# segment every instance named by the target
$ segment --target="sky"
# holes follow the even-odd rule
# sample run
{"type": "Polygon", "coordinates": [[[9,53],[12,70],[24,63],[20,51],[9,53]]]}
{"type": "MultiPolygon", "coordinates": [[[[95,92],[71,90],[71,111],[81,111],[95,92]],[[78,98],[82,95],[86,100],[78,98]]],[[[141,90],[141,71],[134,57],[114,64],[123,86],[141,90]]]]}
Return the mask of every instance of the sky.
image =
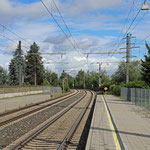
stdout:
{"type": "MultiPolygon", "coordinates": [[[[98,62],[102,63],[102,69],[105,69],[108,73],[110,75],[115,72],[118,66],[118,62],[125,60],[126,53],[118,54],[90,54],[88,55],[84,53],[114,52],[125,52],[127,49],[120,50],[121,47],[126,48],[126,43],[125,34],[141,7],[144,1],[144,0],[92,0],[43,0],[44,4],[53,15],[58,24],[54,20],[44,7],[40,0],[0,0],[0,65],[7,69],[10,61],[13,57],[12,53],[16,48],[19,40],[22,40],[22,49],[25,55],[29,49],[31,44],[35,41],[40,48],[40,53],[64,53],[64,55],[42,55],[44,66],[54,72],[60,74],[64,70],[73,76],[81,69],[85,71],[98,71],[98,62]],[[58,8],[66,24],[66,26],[63,21],[57,10],[58,8]],[[14,35],[10,31],[11,31],[19,36],[14,35]],[[66,29],[68,28],[70,32],[66,29]],[[56,3],[57,8],[55,6],[56,3]]],[[[149,10],[141,10],[132,25],[128,33],[132,34],[133,38],[131,40],[134,46],[140,46],[140,48],[131,49],[131,60],[140,59],[144,59],[144,55],[148,53],[145,47],[145,38],[150,45],[150,14],[149,10]]],[[[150,5],[150,1],[146,0],[147,4],[150,5]]]]}

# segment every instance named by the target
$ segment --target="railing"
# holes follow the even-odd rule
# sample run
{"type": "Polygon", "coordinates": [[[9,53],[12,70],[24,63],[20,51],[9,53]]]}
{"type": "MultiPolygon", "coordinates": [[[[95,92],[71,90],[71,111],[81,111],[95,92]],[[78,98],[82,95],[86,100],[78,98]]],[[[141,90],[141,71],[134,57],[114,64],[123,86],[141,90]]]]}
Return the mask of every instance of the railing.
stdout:
{"type": "Polygon", "coordinates": [[[46,94],[60,93],[62,93],[62,89],[59,87],[45,86],[43,86],[43,93],[46,94]]]}
{"type": "Polygon", "coordinates": [[[121,97],[122,97],[128,101],[130,101],[139,106],[145,107],[146,109],[150,110],[150,89],[134,88],[129,88],[121,87],[121,97]]]}

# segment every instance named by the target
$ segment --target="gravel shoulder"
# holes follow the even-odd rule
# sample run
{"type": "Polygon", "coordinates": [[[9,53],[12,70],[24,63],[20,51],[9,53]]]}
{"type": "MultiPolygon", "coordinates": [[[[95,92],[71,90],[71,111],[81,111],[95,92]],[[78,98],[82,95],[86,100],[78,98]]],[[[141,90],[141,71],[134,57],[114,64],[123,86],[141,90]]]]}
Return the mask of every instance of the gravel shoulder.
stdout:
{"type": "Polygon", "coordinates": [[[78,98],[76,97],[81,97],[81,96],[83,93],[82,92],[77,95],[79,96],[75,96],[72,98],[68,98],[65,102],[61,102],[58,104],[44,110],[30,116],[24,119],[14,123],[9,126],[5,127],[1,130],[0,131],[0,149],[4,148],[5,147],[11,143],[16,140],[23,135],[36,127],[40,124],[42,123],[51,117],[65,108],[72,103],[78,98]]]}

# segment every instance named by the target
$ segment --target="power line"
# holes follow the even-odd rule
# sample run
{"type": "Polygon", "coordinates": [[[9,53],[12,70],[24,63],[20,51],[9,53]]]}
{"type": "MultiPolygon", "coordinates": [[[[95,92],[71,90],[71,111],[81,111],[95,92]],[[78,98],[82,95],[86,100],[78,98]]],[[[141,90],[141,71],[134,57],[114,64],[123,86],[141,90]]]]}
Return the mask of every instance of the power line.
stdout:
{"type": "MultiPolygon", "coordinates": [[[[137,13],[129,26],[126,31],[124,35],[123,36],[123,37],[120,41],[116,49],[119,49],[117,48],[121,45],[120,44],[125,37],[128,32],[132,26],[134,22],[138,16],[141,11],[141,7],[137,13]]],[[[143,4],[146,3],[146,0],[144,0],[143,4]]]]}
{"type": "MultiPolygon", "coordinates": [[[[16,44],[18,44],[15,40],[11,39],[8,37],[4,35],[0,34],[0,36],[16,44]]],[[[23,47],[28,49],[29,48],[25,46],[21,46],[23,47]]]]}
{"type": "Polygon", "coordinates": [[[76,48],[71,41],[68,36],[63,29],[59,24],[58,22],[48,8],[43,1],[44,0],[40,0],[43,5],[49,14],[50,14],[54,21],[61,30],[71,44],[75,49],[76,49],[76,48]]]}
{"type": "Polygon", "coordinates": [[[130,32],[134,32],[133,31],[142,20],[147,14],[148,12],[147,10],[145,13],[144,12],[141,18],[141,20],[140,18],[130,32]]]}
{"type": "Polygon", "coordinates": [[[142,43],[149,37],[150,37],[150,34],[148,34],[144,39],[137,43],[137,44],[141,44],[142,43]]]}
{"type": "MultiPolygon", "coordinates": [[[[130,29],[136,19],[141,11],[141,9],[142,11],[141,6],[139,10],[137,13],[129,26],[125,33],[123,37],[124,38],[130,29]]],[[[145,4],[147,0],[144,0],[143,4],[145,4]]]]}
{"type": "Polygon", "coordinates": [[[28,43],[25,39],[16,33],[9,29],[5,26],[1,24],[0,25],[2,27],[14,35],[21,39],[27,43],[28,43]]]}
{"type": "MultiPolygon", "coordinates": [[[[125,21],[121,30],[120,31],[119,35],[117,39],[117,42],[120,38],[121,34],[122,33],[125,26],[127,22],[129,17],[134,5],[135,1],[136,0],[133,0],[131,7],[125,21]]],[[[121,40],[118,45],[116,44],[114,48],[113,47],[113,51],[117,45],[117,47],[116,50],[120,45],[122,40],[121,40]]]]}
{"type": "Polygon", "coordinates": [[[67,29],[70,34],[70,35],[74,40],[74,41],[76,44],[78,48],[75,47],[75,46],[69,38],[68,36],[58,22],[48,8],[43,1],[44,0],[40,0],[43,5],[48,12],[50,14],[54,21],[61,30],[66,37],[69,42],[70,42],[74,49],[78,52],[81,57],[85,58],[85,57],[81,55],[80,51],[78,51],[79,46],[78,45],[72,35],[66,23],[59,10],[55,2],[53,1],[55,6],[58,11],[58,12],[64,23],[67,29]]]}
{"type": "Polygon", "coordinates": [[[18,43],[17,42],[11,39],[4,35],[0,34],[0,36],[5,38],[10,41],[14,43],[18,43]]]}
{"type": "Polygon", "coordinates": [[[65,26],[73,40],[78,48],[79,50],[79,47],[77,43],[73,37],[73,36],[68,27],[62,15],[61,14],[59,9],[56,4],[54,0],[51,1],[54,3],[54,4],[62,20],[65,25],[65,26]]]}

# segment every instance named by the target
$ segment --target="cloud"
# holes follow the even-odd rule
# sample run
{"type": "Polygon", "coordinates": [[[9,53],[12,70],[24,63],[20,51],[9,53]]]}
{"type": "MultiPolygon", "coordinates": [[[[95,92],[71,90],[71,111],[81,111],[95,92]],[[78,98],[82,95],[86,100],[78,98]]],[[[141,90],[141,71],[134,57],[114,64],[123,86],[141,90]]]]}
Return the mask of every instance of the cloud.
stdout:
{"type": "MultiPolygon", "coordinates": [[[[126,17],[124,13],[120,13],[124,6],[125,1],[121,0],[112,0],[114,1],[106,0],[105,1],[99,0],[70,0],[60,1],[56,0],[56,2],[71,31],[78,46],[75,44],[73,39],[68,35],[68,40],[61,32],[57,25],[53,23],[51,18],[42,5],[40,1],[25,3],[21,2],[18,0],[0,0],[0,19],[2,23],[15,32],[26,39],[26,42],[22,40],[22,48],[25,52],[30,48],[30,43],[32,44],[34,40],[40,47],[40,52],[64,52],[67,54],[62,57],[62,59],[60,55],[55,56],[47,55],[43,55],[43,61],[61,62],[60,63],[48,64],[44,64],[46,69],[48,66],[52,71],[56,71],[59,73],[64,69],[75,69],[76,74],[78,70],[82,69],[86,71],[89,70],[96,70],[97,72],[98,66],[89,64],[93,62],[108,61],[117,61],[121,59],[119,58],[112,57],[101,55],[90,55],[87,60],[87,56],[82,53],[93,52],[106,52],[111,50],[113,48],[109,44],[113,44],[117,37],[114,33],[119,30],[121,24],[120,19],[122,20],[126,17]],[[63,62],[68,62],[68,64],[64,64],[63,62]],[[123,6],[120,8],[121,4],[123,6]]],[[[0,47],[5,52],[9,52],[16,48],[16,43],[7,42],[2,37],[1,42],[5,44],[0,47]]],[[[57,13],[56,12],[56,8],[54,11],[54,5],[52,5],[50,0],[44,0],[45,3],[53,13],[65,31],[66,29],[57,13]]],[[[112,64],[108,65],[103,64],[102,68],[108,70],[110,75],[117,67],[117,64],[112,64]]],[[[8,66],[9,61],[12,57],[10,54],[8,58],[1,58],[5,55],[0,53],[0,64],[8,66]]],[[[14,40],[18,43],[19,38],[13,35],[7,31],[1,28],[3,34],[14,40]]]]}
{"type": "Polygon", "coordinates": [[[83,1],[79,0],[67,0],[66,3],[63,4],[64,9],[65,9],[71,13],[72,15],[76,15],[80,14],[84,12],[93,11],[99,10],[110,9],[114,8],[121,4],[124,1],[120,0],[114,0],[112,1],[108,0],[102,1],[104,0],[81,0],[83,1]]]}
{"type": "Polygon", "coordinates": [[[58,35],[54,36],[49,36],[43,41],[45,42],[55,44],[61,44],[65,42],[68,36],[69,39],[70,37],[68,34],[67,37],[65,35],[61,34],[58,35]]]}
{"type": "MultiPolygon", "coordinates": [[[[22,3],[18,0],[13,1],[9,0],[1,0],[0,3],[0,18],[2,22],[9,23],[16,21],[16,20],[22,18],[22,19],[33,20],[34,19],[38,20],[44,17],[49,17],[49,16],[45,9],[40,1],[36,2],[28,3],[22,3]]],[[[52,13],[53,11],[53,7],[51,7],[51,1],[47,0],[43,0],[45,4],[52,13]]]]}

